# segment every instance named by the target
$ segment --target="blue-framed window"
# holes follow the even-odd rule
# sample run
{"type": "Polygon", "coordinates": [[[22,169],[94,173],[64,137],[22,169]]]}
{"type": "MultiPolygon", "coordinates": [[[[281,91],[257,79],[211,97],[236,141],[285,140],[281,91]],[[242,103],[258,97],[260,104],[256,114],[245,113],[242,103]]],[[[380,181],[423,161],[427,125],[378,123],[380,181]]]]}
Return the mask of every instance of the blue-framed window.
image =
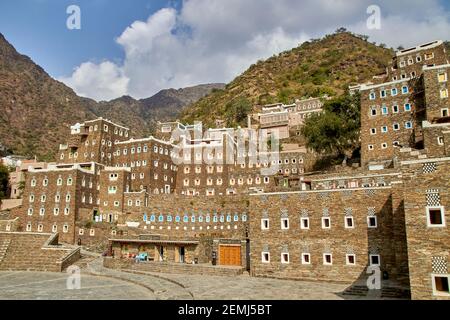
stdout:
{"type": "Polygon", "coordinates": [[[203,219],[204,221],[203,216],[199,216],[198,221],[198,222],[203,223],[203,219]]]}
{"type": "Polygon", "coordinates": [[[402,89],[402,93],[405,94],[409,93],[409,89],[408,86],[403,86],[402,89]]]}
{"type": "Polygon", "coordinates": [[[224,222],[225,220],[224,215],[221,215],[220,218],[220,222],[224,222]]]}
{"type": "Polygon", "coordinates": [[[382,133],[387,133],[388,131],[388,127],[387,126],[383,126],[381,129],[382,133]]]}
{"type": "Polygon", "coordinates": [[[173,220],[171,215],[168,215],[166,219],[168,223],[169,222],[173,222],[171,221],[173,220]]]}
{"type": "Polygon", "coordinates": [[[215,215],[213,217],[213,222],[216,223],[218,222],[218,217],[219,216],[215,215]]]}
{"type": "Polygon", "coordinates": [[[195,216],[191,216],[191,222],[194,223],[196,222],[196,217],[195,216]]]}
{"type": "Polygon", "coordinates": [[[164,222],[164,216],[162,215],[160,215],[158,219],[159,222],[164,222]]]}
{"type": "Polygon", "coordinates": [[[388,113],[388,107],[387,106],[383,106],[382,109],[382,113],[383,115],[387,115],[388,113]]]}
{"type": "Polygon", "coordinates": [[[156,215],[151,215],[150,220],[151,222],[155,222],[156,217],[154,216],[156,215]]]}
{"type": "Polygon", "coordinates": [[[404,110],[407,111],[411,111],[411,104],[408,103],[404,105],[404,110]]]}
{"type": "Polygon", "coordinates": [[[176,222],[180,222],[181,220],[180,216],[177,215],[175,219],[176,222]]]}
{"type": "Polygon", "coordinates": [[[231,220],[231,215],[227,215],[226,220],[227,222],[231,222],[232,218],[231,220]]]}
{"type": "Polygon", "coordinates": [[[143,217],[143,221],[146,222],[147,220],[147,214],[144,214],[143,217]]]}
{"type": "Polygon", "coordinates": [[[240,215],[236,214],[234,216],[234,222],[238,222],[239,220],[239,216],[240,215]]]}
{"type": "Polygon", "coordinates": [[[411,121],[407,121],[406,123],[405,121],[405,128],[408,129],[412,129],[413,126],[411,121]]]}
{"type": "Polygon", "coordinates": [[[208,224],[211,220],[209,215],[207,215],[205,219],[208,224]]]}
{"type": "Polygon", "coordinates": [[[391,94],[392,96],[396,96],[398,93],[398,92],[397,88],[392,88],[391,90],[391,94]]]}
{"type": "Polygon", "coordinates": [[[371,92],[369,96],[370,101],[371,100],[375,100],[376,99],[376,95],[375,92],[371,92]]]}
{"type": "Polygon", "coordinates": [[[245,222],[247,221],[247,215],[245,214],[243,215],[242,216],[242,221],[245,222]]]}
{"type": "Polygon", "coordinates": [[[186,223],[190,222],[189,221],[189,218],[186,214],[183,218],[183,222],[186,223]]]}

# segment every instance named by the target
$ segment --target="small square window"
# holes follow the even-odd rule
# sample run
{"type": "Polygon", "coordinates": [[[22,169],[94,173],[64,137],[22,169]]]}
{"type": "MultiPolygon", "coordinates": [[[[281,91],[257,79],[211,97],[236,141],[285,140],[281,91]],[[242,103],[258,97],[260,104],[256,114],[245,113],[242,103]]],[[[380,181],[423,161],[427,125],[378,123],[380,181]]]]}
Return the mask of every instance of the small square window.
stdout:
{"type": "Polygon", "coordinates": [[[289,253],[282,253],[281,256],[281,263],[284,264],[289,264],[290,262],[289,257],[289,253]]]}
{"type": "Polygon", "coordinates": [[[449,115],[449,109],[445,108],[446,109],[441,109],[441,116],[444,117],[448,117],[449,115]]]}
{"type": "Polygon", "coordinates": [[[352,217],[345,217],[345,228],[354,228],[354,218],[352,217]]]}
{"type": "Polygon", "coordinates": [[[372,145],[368,145],[368,150],[374,150],[374,146],[372,145]]]}
{"type": "Polygon", "coordinates": [[[443,72],[445,73],[439,73],[438,76],[438,80],[440,83],[448,81],[447,80],[447,73],[443,72]]]}
{"type": "Polygon", "coordinates": [[[322,228],[325,229],[330,229],[331,227],[331,219],[328,217],[323,217],[322,220],[322,228]]]}
{"type": "Polygon", "coordinates": [[[427,216],[427,221],[428,227],[445,227],[445,220],[444,207],[440,206],[442,207],[428,207],[426,208],[427,216]]]}
{"type": "Polygon", "coordinates": [[[381,146],[382,149],[387,149],[388,148],[388,144],[386,143],[382,143],[381,146]]]}
{"type": "Polygon", "coordinates": [[[402,89],[402,93],[405,94],[409,93],[409,89],[408,86],[403,86],[402,89]]]}
{"type": "Polygon", "coordinates": [[[384,106],[382,108],[382,113],[383,115],[387,115],[388,113],[388,107],[384,106]]]}
{"type": "Polygon", "coordinates": [[[432,275],[432,279],[433,295],[438,296],[449,296],[450,294],[449,281],[450,276],[448,275],[432,275]]]}
{"type": "Polygon", "coordinates": [[[393,113],[398,113],[399,112],[399,108],[398,105],[395,105],[392,107],[393,113]]]}
{"type": "Polygon", "coordinates": [[[411,104],[408,103],[404,105],[404,108],[405,112],[411,111],[411,104]]]}
{"type": "Polygon", "coordinates": [[[371,128],[371,135],[375,135],[376,133],[376,128],[371,128]]]}
{"type": "Polygon", "coordinates": [[[265,263],[270,263],[270,253],[268,252],[262,252],[262,262],[265,263]]]}
{"type": "Polygon", "coordinates": [[[261,229],[264,230],[268,230],[269,228],[269,219],[262,219],[261,222],[261,229]]]}
{"type": "Polygon", "coordinates": [[[332,255],[330,254],[324,254],[323,257],[323,264],[326,265],[332,265],[332,255]]]}
{"type": "Polygon", "coordinates": [[[375,92],[371,92],[369,96],[370,101],[371,100],[375,100],[376,99],[376,95],[375,92]]]}
{"type": "Polygon", "coordinates": [[[448,89],[441,89],[440,92],[440,96],[442,99],[447,98],[449,97],[448,93],[448,89]]]}
{"type": "Polygon", "coordinates": [[[405,121],[405,128],[408,129],[412,129],[413,126],[411,121],[407,121],[406,123],[405,121]]]}
{"type": "Polygon", "coordinates": [[[393,126],[393,130],[396,131],[400,130],[400,125],[398,123],[394,123],[393,126]]]}
{"type": "Polygon", "coordinates": [[[380,256],[378,255],[373,255],[373,254],[369,256],[369,261],[371,266],[380,266],[380,256]]]}
{"type": "Polygon", "coordinates": [[[346,265],[355,265],[356,263],[356,258],[355,254],[347,254],[346,257],[346,265]]]}
{"type": "Polygon", "coordinates": [[[396,96],[398,93],[398,92],[397,88],[392,88],[391,90],[391,94],[392,96],[396,96]]]}
{"type": "Polygon", "coordinates": [[[309,229],[309,218],[305,217],[307,218],[301,218],[301,229],[309,229]]]}
{"type": "Polygon", "coordinates": [[[382,133],[387,133],[388,131],[388,127],[387,126],[383,126],[381,129],[382,133]]]}
{"type": "Polygon", "coordinates": [[[368,218],[367,216],[367,221],[369,229],[370,228],[377,228],[377,217],[375,216],[369,216],[368,218]]]}
{"type": "Polygon", "coordinates": [[[289,219],[287,218],[282,218],[281,221],[281,228],[282,230],[286,230],[289,229],[289,219]]]}
{"type": "Polygon", "coordinates": [[[307,264],[307,265],[311,264],[311,257],[309,253],[302,253],[302,264],[307,264]]]}
{"type": "Polygon", "coordinates": [[[371,116],[376,116],[377,115],[377,111],[376,107],[372,107],[371,110],[371,116]]]}

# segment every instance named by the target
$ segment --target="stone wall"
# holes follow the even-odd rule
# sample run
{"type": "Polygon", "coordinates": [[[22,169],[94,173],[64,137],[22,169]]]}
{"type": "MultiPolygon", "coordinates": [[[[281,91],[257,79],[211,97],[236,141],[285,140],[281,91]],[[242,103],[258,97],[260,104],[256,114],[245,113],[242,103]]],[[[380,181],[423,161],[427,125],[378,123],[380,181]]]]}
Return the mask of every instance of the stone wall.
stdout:
{"type": "Polygon", "coordinates": [[[443,275],[450,277],[448,266],[450,247],[449,227],[450,221],[449,217],[450,203],[450,158],[417,160],[401,162],[404,182],[404,201],[409,263],[410,281],[412,299],[450,299],[450,294],[440,296],[433,292],[433,275],[443,275]],[[440,208],[443,213],[442,225],[432,225],[429,220],[427,210],[430,208],[440,208]]]}
{"type": "Polygon", "coordinates": [[[381,270],[388,272],[391,278],[405,279],[405,270],[397,268],[398,263],[406,265],[405,256],[406,247],[402,234],[398,235],[394,234],[394,222],[401,221],[402,209],[393,210],[392,187],[381,187],[369,189],[297,192],[259,195],[250,196],[250,214],[252,218],[250,224],[251,254],[251,275],[299,279],[353,282],[365,277],[366,268],[369,263],[369,254],[379,255],[381,263],[381,270]],[[346,254],[355,254],[355,265],[350,265],[346,263],[346,254]],[[368,217],[376,216],[376,228],[368,228],[368,217]],[[353,217],[354,228],[345,228],[345,218],[353,217]],[[324,254],[332,254],[332,265],[324,265],[324,254]],[[327,229],[322,226],[322,218],[330,218],[331,227],[327,229]],[[310,264],[302,263],[302,253],[310,254],[310,264]],[[269,230],[263,230],[261,219],[269,219],[269,230]],[[289,254],[289,263],[282,263],[282,253],[289,254]],[[282,219],[288,219],[289,225],[287,229],[282,229],[282,219]],[[270,262],[263,262],[263,253],[270,253],[270,262]],[[301,218],[308,220],[308,228],[301,227],[304,222],[301,218]],[[401,254],[397,257],[396,250],[400,250],[401,254]]]}

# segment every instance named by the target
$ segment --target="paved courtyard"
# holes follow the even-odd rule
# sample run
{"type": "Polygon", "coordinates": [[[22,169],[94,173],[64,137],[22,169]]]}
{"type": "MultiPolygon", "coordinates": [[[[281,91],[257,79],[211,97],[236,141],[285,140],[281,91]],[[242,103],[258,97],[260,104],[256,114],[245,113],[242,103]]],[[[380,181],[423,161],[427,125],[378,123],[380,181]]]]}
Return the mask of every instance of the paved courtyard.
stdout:
{"type": "Polygon", "coordinates": [[[359,297],[342,296],[341,294],[347,285],[330,283],[282,280],[262,278],[256,278],[248,276],[228,277],[191,275],[140,273],[132,273],[109,269],[102,267],[101,259],[97,258],[82,266],[81,275],[81,290],[70,290],[66,289],[67,273],[11,272],[0,272],[0,299],[93,299],[97,300],[106,299],[116,300],[137,299],[163,300],[174,299],[193,300],[191,299],[208,300],[212,299],[227,300],[254,299],[269,300],[273,299],[292,300],[324,300],[354,299],[359,297]]]}

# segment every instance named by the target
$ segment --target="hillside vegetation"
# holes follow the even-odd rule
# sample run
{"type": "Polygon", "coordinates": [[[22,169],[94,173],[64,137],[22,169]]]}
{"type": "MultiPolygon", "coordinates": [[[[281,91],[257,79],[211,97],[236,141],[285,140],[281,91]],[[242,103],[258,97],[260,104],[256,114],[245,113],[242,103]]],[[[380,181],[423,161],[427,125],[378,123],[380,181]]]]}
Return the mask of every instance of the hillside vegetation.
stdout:
{"type": "Polygon", "coordinates": [[[383,73],[387,64],[392,57],[393,51],[382,46],[375,45],[367,41],[367,37],[354,35],[348,32],[339,32],[320,39],[313,40],[304,43],[298,47],[254,64],[246,71],[230,83],[222,90],[215,90],[209,95],[184,109],[182,113],[182,120],[189,123],[195,120],[200,120],[209,125],[213,125],[215,119],[227,120],[228,125],[244,124],[241,117],[235,114],[236,110],[241,113],[248,109],[248,105],[252,106],[272,103],[276,102],[291,103],[297,98],[307,97],[336,96],[343,94],[349,85],[370,80],[374,75],[383,73]]]}

